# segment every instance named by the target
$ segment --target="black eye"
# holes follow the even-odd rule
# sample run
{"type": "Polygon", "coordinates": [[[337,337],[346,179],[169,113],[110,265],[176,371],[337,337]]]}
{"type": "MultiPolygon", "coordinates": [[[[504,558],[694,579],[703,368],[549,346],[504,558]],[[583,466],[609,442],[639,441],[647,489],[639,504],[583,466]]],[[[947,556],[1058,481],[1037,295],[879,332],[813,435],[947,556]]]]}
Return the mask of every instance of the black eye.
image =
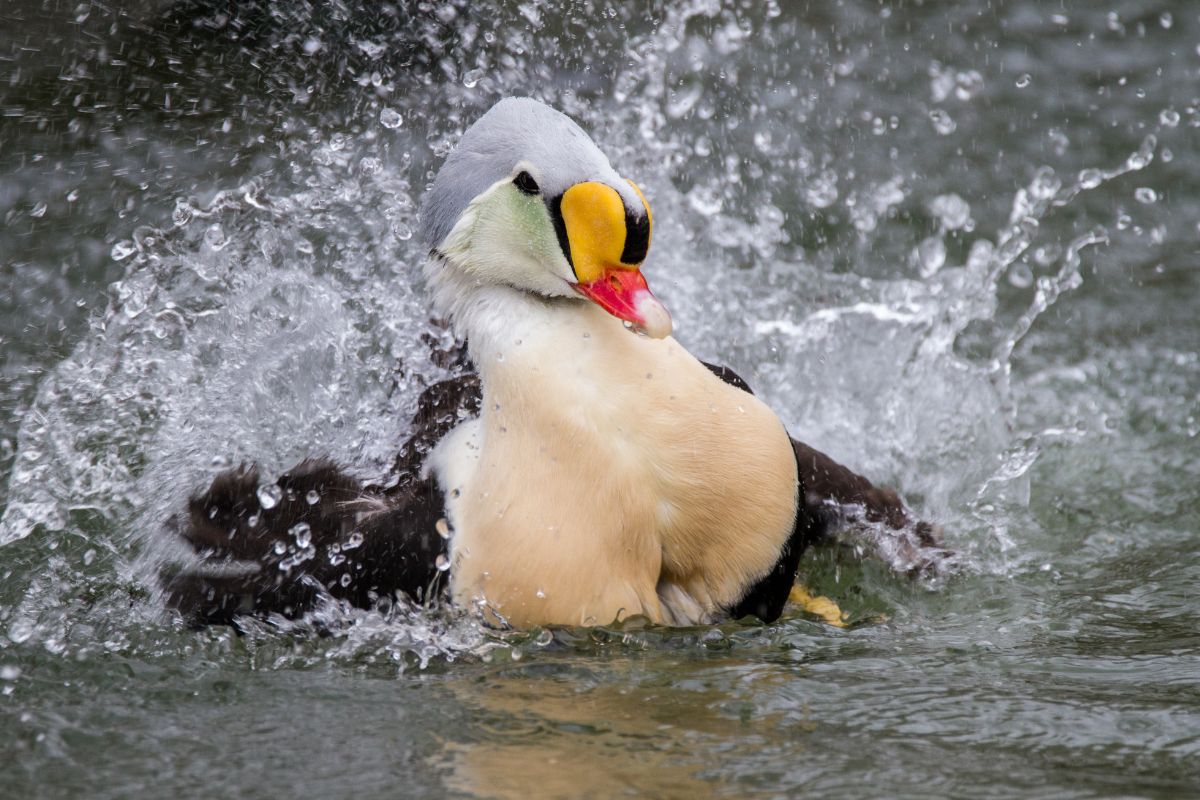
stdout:
{"type": "Polygon", "coordinates": [[[515,177],[513,182],[520,191],[528,195],[534,195],[538,194],[540,190],[538,184],[528,172],[522,171],[515,177]]]}

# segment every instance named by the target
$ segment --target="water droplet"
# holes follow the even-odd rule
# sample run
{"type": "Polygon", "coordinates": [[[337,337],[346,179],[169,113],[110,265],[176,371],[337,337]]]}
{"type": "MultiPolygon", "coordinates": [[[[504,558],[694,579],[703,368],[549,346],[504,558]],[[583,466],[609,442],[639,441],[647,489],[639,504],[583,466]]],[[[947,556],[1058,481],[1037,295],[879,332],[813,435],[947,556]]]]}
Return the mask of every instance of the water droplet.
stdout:
{"type": "Polygon", "coordinates": [[[939,103],[945,101],[953,90],[955,85],[955,81],[952,72],[942,69],[941,65],[935,62],[930,71],[931,82],[930,85],[931,96],[934,102],[939,103]]]}
{"type": "Polygon", "coordinates": [[[28,640],[32,635],[34,631],[34,626],[28,620],[21,618],[17,618],[9,627],[7,634],[8,638],[14,643],[19,644],[28,640]]]}
{"type": "Polygon", "coordinates": [[[153,287],[148,286],[130,281],[122,281],[114,284],[116,291],[117,297],[120,302],[123,314],[130,319],[136,318],[146,310],[153,287]]]}
{"type": "Polygon", "coordinates": [[[379,114],[379,121],[385,128],[392,129],[399,128],[403,123],[403,119],[400,113],[391,108],[383,108],[379,114]]]}
{"type": "Polygon", "coordinates": [[[291,527],[288,531],[289,535],[293,537],[298,548],[303,549],[307,549],[311,543],[311,526],[306,522],[299,522],[291,527]]]}
{"type": "Polygon", "coordinates": [[[985,270],[989,265],[995,250],[994,244],[989,239],[978,239],[972,243],[967,259],[966,265],[968,269],[978,272],[985,270]]]}
{"type": "Polygon", "coordinates": [[[536,636],[534,640],[534,644],[539,647],[548,647],[553,641],[553,635],[551,631],[544,629],[542,629],[536,636]]]}
{"type": "Polygon", "coordinates": [[[1027,73],[1024,73],[1018,77],[1015,82],[1015,86],[1020,89],[1028,87],[1031,82],[1031,75],[1027,73]]]}
{"type": "Polygon", "coordinates": [[[946,262],[946,251],[945,244],[940,236],[932,236],[925,239],[917,245],[914,255],[920,275],[927,278],[937,273],[946,262]]]}
{"type": "Polygon", "coordinates": [[[47,210],[47,204],[43,202],[38,202],[33,207],[29,213],[31,217],[40,218],[44,216],[47,210]]]}
{"type": "Polygon", "coordinates": [[[472,69],[463,74],[463,84],[468,89],[473,88],[477,85],[484,75],[484,70],[480,69],[472,69]]]}
{"type": "Polygon", "coordinates": [[[218,224],[214,223],[207,228],[204,235],[204,240],[212,250],[217,251],[224,249],[228,242],[222,227],[218,224]]]}
{"type": "Polygon", "coordinates": [[[449,539],[451,534],[447,518],[443,517],[437,520],[435,524],[435,529],[441,538],[445,539],[449,539]]]}
{"type": "Polygon", "coordinates": [[[287,550],[287,543],[281,540],[275,542],[273,547],[273,551],[278,555],[283,555],[287,550]]]}
{"type": "Polygon", "coordinates": [[[348,587],[352,580],[350,573],[344,573],[340,578],[339,582],[342,587],[348,587]]]}
{"type": "Polygon", "coordinates": [[[342,553],[331,552],[328,557],[329,563],[334,566],[338,566],[346,561],[346,557],[342,553]]]}
{"type": "Polygon", "coordinates": [[[935,197],[929,204],[929,212],[938,219],[943,228],[947,230],[957,230],[963,228],[967,223],[970,217],[970,207],[959,195],[951,193],[935,197]]]}
{"type": "Polygon", "coordinates": [[[1063,156],[1066,152],[1071,142],[1068,136],[1061,130],[1057,128],[1052,128],[1047,134],[1054,152],[1058,156],[1063,156]]]}
{"type": "Polygon", "coordinates": [[[1163,12],[1159,18],[1159,23],[1163,29],[1170,29],[1173,24],[1173,15],[1169,12],[1163,12]]]}
{"type": "Polygon", "coordinates": [[[1061,181],[1056,175],[1054,170],[1048,166],[1043,166],[1038,168],[1029,186],[1029,193],[1035,200],[1047,200],[1053,198],[1061,188],[1061,181]]]}
{"type": "Polygon", "coordinates": [[[12,665],[0,666],[0,680],[9,681],[15,681],[21,676],[21,670],[19,667],[12,665]]]}
{"type": "Polygon", "coordinates": [[[1027,263],[1021,262],[1017,262],[1012,265],[1009,270],[1007,276],[1008,282],[1013,286],[1019,288],[1027,288],[1033,284],[1034,276],[1032,269],[1027,263]]]}
{"type": "Polygon", "coordinates": [[[1157,143],[1157,139],[1153,134],[1149,134],[1143,140],[1138,150],[1129,156],[1126,163],[1127,167],[1131,170],[1139,170],[1144,168],[1151,163],[1157,143]]]}
{"type": "Polygon", "coordinates": [[[174,209],[172,213],[172,223],[177,227],[183,227],[187,225],[192,221],[195,211],[187,199],[183,198],[177,198],[174,209]]]}
{"type": "Polygon", "coordinates": [[[723,208],[723,200],[720,194],[710,186],[698,185],[687,194],[687,200],[691,209],[703,216],[710,217],[720,213],[723,208]]]}
{"type": "Polygon", "coordinates": [[[1078,181],[1080,188],[1088,190],[1098,187],[1103,181],[1103,175],[1100,170],[1092,168],[1082,170],[1079,174],[1078,181]]]}
{"type": "Polygon", "coordinates": [[[675,119],[683,117],[692,111],[702,96],[703,86],[699,83],[695,83],[687,87],[671,93],[665,109],[668,116],[675,119]]]}
{"type": "Polygon", "coordinates": [[[315,505],[320,501],[321,497],[319,492],[315,490],[310,490],[306,495],[306,502],[310,505],[315,505]]]}
{"type": "Polygon", "coordinates": [[[264,485],[259,487],[256,494],[261,507],[267,511],[278,505],[283,495],[282,489],[276,484],[264,485]]]}
{"type": "Polygon", "coordinates": [[[543,589],[539,588],[535,593],[536,597],[540,599],[545,599],[546,595],[543,589]]]}
{"type": "Polygon", "coordinates": [[[953,133],[957,127],[957,123],[952,119],[948,113],[941,109],[934,109],[929,112],[929,117],[936,132],[940,135],[948,135],[953,133]]]}
{"type": "Polygon", "coordinates": [[[362,533],[358,531],[354,531],[347,537],[346,541],[342,543],[341,548],[343,551],[348,550],[355,549],[361,546],[364,540],[364,537],[362,533]]]}
{"type": "Polygon", "coordinates": [[[377,59],[387,51],[387,46],[377,41],[365,40],[355,41],[356,46],[370,59],[377,59]]]}
{"type": "Polygon", "coordinates": [[[1062,255],[1062,247],[1056,243],[1048,243],[1050,244],[1041,245],[1034,249],[1032,253],[1033,260],[1041,267],[1048,267],[1057,261],[1062,255]]]}
{"type": "Polygon", "coordinates": [[[1146,204],[1154,204],[1157,200],[1157,194],[1155,190],[1149,187],[1140,187],[1135,190],[1135,198],[1139,203],[1146,204]]]}
{"type": "Polygon", "coordinates": [[[444,572],[450,569],[450,562],[445,554],[439,554],[435,561],[435,566],[439,571],[444,572]]]}
{"type": "Polygon", "coordinates": [[[805,190],[805,200],[812,207],[822,209],[829,207],[836,201],[839,195],[837,186],[838,178],[837,174],[831,170],[826,170],[812,178],[810,183],[805,190]]]}
{"type": "Polygon", "coordinates": [[[1165,109],[1160,112],[1159,119],[1160,123],[1166,127],[1173,128],[1177,126],[1180,120],[1180,116],[1178,112],[1173,109],[1165,109]]]}
{"type": "Polygon", "coordinates": [[[410,226],[403,222],[398,221],[392,224],[392,231],[398,240],[407,241],[413,237],[413,231],[410,226]]]}
{"type": "Polygon", "coordinates": [[[961,101],[968,101],[977,95],[982,91],[984,84],[982,74],[975,70],[958,72],[955,77],[956,84],[955,93],[955,97],[961,101]]]}
{"type": "Polygon", "coordinates": [[[132,241],[127,240],[123,240],[114,244],[110,252],[110,257],[115,261],[121,261],[127,258],[134,253],[136,249],[132,241]]]}

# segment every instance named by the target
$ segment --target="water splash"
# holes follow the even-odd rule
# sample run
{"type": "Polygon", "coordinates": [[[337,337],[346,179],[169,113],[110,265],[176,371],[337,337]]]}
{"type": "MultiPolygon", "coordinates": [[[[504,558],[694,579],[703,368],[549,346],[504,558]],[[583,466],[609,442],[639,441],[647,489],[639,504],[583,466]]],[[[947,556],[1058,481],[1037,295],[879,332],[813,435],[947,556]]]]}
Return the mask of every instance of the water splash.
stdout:
{"type": "MultiPolygon", "coordinates": [[[[123,271],[83,341],[41,383],[18,437],[0,543],[52,558],[47,576],[22,573],[20,611],[8,618],[9,639],[64,641],[61,599],[103,573],[115,598],[152,585],[162,516],[221,468],[254,459],[272,476],[305,455],[328,454],[374,478],[387,469],[419,389],[448,370],[429,354],[452,346],[414,284],[422,255],[413,235],[416,203],[434,165],[497,93],[533,92],[583,120],[621,169],[647,187],[660,222],[648,271],[677,316],[681,338],[701,356],[732,362],[781,413],[794,433],[877,479],[897,484],[936,517],[980,569],[1006,570],[1006,558],[987,561],[989,549],[1014,550],[1000,507],[1028,495],[1021,486],[1048,439],[1071,433],[1017,430],[1010,371],[1016,347],[1059,298],[1080,285],[1083,253],[1106,238],[1098,228],[1064,242],[1038,240],[1047,215],[1126,173],[1148,167],[1158,146],[1152,135],[1116,169],[1086,168],[1072,182],[1043,167],[1015,195],[1006,219],[964,186],[932,190],[893,166],[907,129],[949,137],[971,128],[975,107],[999,82],[967,66],[929,65],[911,108],[891,110],[848,105],[846,88],[891,68],[877,52],[850,49],[809,29],[797,13],[752,14],[745,8],[697,0],[672,7],[652,23],[629,11],[614,11],[623,34],[581,49],[587,30],[570,22],[552,32],[520,10],[447,5],[458,35],[446,38],[446,21],[417,15],[382,30],[361,18],[336,26],[314,9],[285,12],[278,36],[305,52],[304,64],[271,72],[247,122],[207,121],[206,137],[252,129],[224,152],[231,161],[264,159],[253,180],[228,180],[223,191],[163,201],[164,220],[128,231],[104,248],[123,271]],[[1000,295],[1009,286],[1035,286],[1029,303],[1012,321],[1002,317],[1000,295]],[[592,85],[572,75],[617,75],[611,85],[592,85]],[[83,564],[85,552],[99,549],[106,557],[83,564]],[[980,325],[979,347],[964,346],[980,325]]],[[[854,530],[845,541],[873,551],[900,572],[911,566],[886,532],[854,530]]],[[[408,617],[368,618],[403,651],[408,617]]],[[[30,205],[35,220],[55,209],[30,205]]],[[[1162,126],[1181,125],[1164,111],[1162,126]]]]}

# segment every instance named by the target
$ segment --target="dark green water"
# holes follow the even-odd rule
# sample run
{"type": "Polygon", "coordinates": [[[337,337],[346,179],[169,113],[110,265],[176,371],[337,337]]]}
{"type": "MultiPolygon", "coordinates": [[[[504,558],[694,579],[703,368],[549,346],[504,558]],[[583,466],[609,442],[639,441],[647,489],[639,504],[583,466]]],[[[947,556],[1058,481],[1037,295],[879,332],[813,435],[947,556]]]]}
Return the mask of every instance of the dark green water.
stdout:
{"type": "Polygon", "coordinates": [[[647,4],[298,4],[66,6],[12,0],[0,6],[0,750],[0,797],[615,796],[1196,797],[1200,791],[1200,12],[1191,2],[841,3],[647,4]],[[403,612],[323,615],[336,634],[322,639],[304,627],[188,632],[164,611],[155,589],[163,517],[221,466],[250,458],[279,471],[307,453],[325,453],[376,476],[399,444],[416,393],[444,373],[429,362],[414,210],[441,157],[473,118],[504,94],[532,94],[571,112],[650,198],[657,224],[647,272],[692,351],[744,373],[797,435],[905,494],[962,555],[958,573],[914,584],[877,531],[856,530],[804,561],[803,581],[839,602],[854,624],[842,630],[796,612],[772,626],[732,624],[709,630],[616,628],[496,635],[467,619],[403,612]]]}

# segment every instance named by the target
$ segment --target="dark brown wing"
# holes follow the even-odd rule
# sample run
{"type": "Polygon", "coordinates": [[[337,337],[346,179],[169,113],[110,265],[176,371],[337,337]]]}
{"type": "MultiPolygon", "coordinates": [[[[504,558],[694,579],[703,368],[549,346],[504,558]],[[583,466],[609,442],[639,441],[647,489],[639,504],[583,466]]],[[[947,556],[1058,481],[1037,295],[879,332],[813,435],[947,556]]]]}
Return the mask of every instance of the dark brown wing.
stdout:
{"type": "Polygon", "coordinates": [[[434,479],[420,476],[420,464],[430,449],[461,420],[478,412],[480,395],[478,376],[469,375],[432,385],[420,397],[411,435],[396,459],[395,478],[388,487],[365,486],[327,460],[306,460],[278,479],[275,489],[260,491],[263,482],[257,468],[244,466],[218,475],[207,490],[191,498],[186,513],[169,520],[168,529],[181,536],[202,558],[201,562],[162,577],[168,603],[195,624],[231,624],[240,614],[301,616],[323,596],[365,607],[399,592],[420,603],[444,588],[438,563],[448,557],[443,495],[434,479]]]}
{"type": "Polygon", "coordinates": [[[479,414],[482,398],[482,391],[479,376],[474,373],[467,373],[432,385],[423,392],[418,401],[418,407],[412,422],[410,437],[402,447],[393,465],[392,478],[395,484],[383,490],[385,494],[403,493],[406,488],[418,482],[421,465],[434,446],[462,421],[479,414]]]}
{"type": "Polygon", "coordinates": [[[902,529],[911,525],[921,545],[929,547],[940,546],[930,523],[914,518],[894,489],[874,485],[866,478],[839,464],[825,454],[792,438],[798,466],[804,480],[807,504],[817,513],[827,508],[838,516],[843,516],[848,507],[861,506],[868,521],[885,523],[893,529],[902,529]]]}

